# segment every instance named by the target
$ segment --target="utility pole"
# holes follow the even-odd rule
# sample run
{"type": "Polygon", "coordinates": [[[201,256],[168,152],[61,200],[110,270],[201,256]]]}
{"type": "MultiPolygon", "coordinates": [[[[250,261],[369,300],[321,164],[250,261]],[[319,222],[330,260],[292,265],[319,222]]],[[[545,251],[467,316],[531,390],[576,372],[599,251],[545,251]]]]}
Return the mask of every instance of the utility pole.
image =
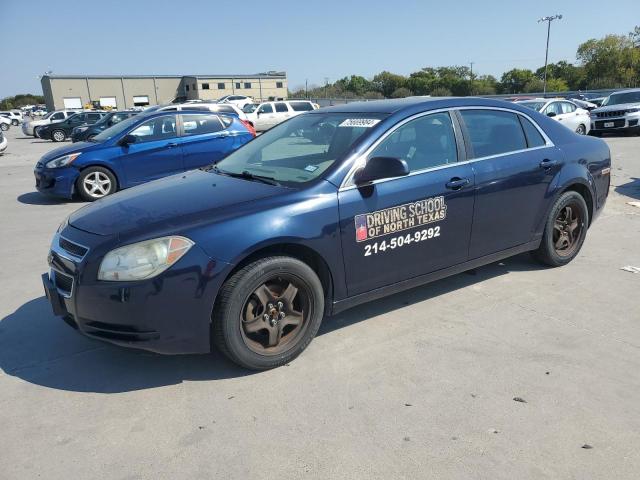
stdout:
{"type": "Polygon", "coordinates": [[[305,79],[305,98],[309,99],[308,94],[308,79],[305,79]]]}
{"type": "Polygon", "coordinates": [[[470,95],[473,95],[473,66],[475,62],[470,62],[470,95]]]}
{"type": "Polygon", "coordinates": [[[327,91],[329,79],[328,77],[324,77],[325,83],[325,100],[327,97],[327,91]]]}
{"type": "Polygon", "coordinates": [[[543,93],[546,94],[547,75],[548,55],[549,45],[550,31],[551,21],[558,19],[562,19],[562,14],[557,14],[552,16],[543,17],[538,20],[538,23],[544,22],[548,22],[548,26],[546,46],[545,61],[545,65],[543,87],[543,93]]]}

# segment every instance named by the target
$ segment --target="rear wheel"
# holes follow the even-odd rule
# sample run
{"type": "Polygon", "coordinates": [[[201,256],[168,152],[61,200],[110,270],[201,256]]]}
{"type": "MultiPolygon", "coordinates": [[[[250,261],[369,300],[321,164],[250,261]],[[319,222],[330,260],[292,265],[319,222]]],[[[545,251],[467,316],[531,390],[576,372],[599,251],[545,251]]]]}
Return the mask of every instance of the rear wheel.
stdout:
{"type": "Polygon", "coordinates": [[[19,121],[17,119],[13,119],[11,123],[12,123],[13,126],[17,126],[19,125],[19,121]]]}
{"type": "Polygon", "coordinates": [[[51,135],[51,139],[55,142],[61,142],[65,140],[66,139],[66,135],[64,131],[60,130],[54,130],[51,135]]]}
{"type": "Polygon", "coordinates": [[[256,370],[265,370],[283,365],[292,360],[306,348],[316,334],[321,323],[324,309],[324,294],[321,282],[313,270],[300,260],[291,257],[277,256],[260,259],[242,268],[226,281],[222,288],[215,306],[213,315],[212,336],[213,343],[229,358],[244,367],[256,370]]]}
{"type": "Polygon", "coordinates": [[[540,246],[534,253],[534,257],[540,262],[554,267],[566,265],[577,256],[585,240],[589,218],[588,209],[584,198],[578,193],[574,191],[568,191],[561,195],[554,205],[548,217],[540,246]]]}
{"type": "Polygon", "coordinates": [[[9,130],[10,126],[10,124],[6,123],[2,123],[0,124],[0,128],[2,131],[6,131],[9,130]]]}
{"type": "Polygon", "coordinates": [[[77,190],[82,199],[86,201],[93,201],[113,193],[117,190],[117,182],[115,176],[107,169],[100,167],[90,167],[83,170],[76,183],[77,190]]]}

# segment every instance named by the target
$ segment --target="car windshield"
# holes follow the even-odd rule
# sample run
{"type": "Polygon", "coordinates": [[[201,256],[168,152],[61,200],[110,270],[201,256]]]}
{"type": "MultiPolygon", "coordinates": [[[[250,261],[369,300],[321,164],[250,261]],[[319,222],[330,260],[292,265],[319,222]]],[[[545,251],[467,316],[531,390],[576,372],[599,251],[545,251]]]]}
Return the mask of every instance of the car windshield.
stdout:
{"type": "Polygon", "coordinates": [[[617,105],[631,103],[640,103],[640,91],[635,91],[633,92],[615,93],[611,95],[603,101],[602,106],[610,105],[617,105]]]}
{"type": "Polygon", "coordinates": [[[341,158],[366,131],[385,117],[380,114],[333,113],[302,114],[269,130],[216,164],[220,172],[238,175],[267,177],[281,184],[291,186],[309,182],[317,178],[341,158]]]}
{"type": "Polygon", "coordinates": [[[523,101],[521,102],[516,102],[520,105],[527,107],[536,111],[540,111],[544,106],[547,102],[539,101],[523,101]]]}
{"type": "Polygon", "coordinates": [[[133,116],[114,125],[106,129],[102,132],[94,136],[91,141],[96,142],[102,142],[108,140],[117,136],[129,128],[137,121],[140,119],[140,116],[133,116]]]}

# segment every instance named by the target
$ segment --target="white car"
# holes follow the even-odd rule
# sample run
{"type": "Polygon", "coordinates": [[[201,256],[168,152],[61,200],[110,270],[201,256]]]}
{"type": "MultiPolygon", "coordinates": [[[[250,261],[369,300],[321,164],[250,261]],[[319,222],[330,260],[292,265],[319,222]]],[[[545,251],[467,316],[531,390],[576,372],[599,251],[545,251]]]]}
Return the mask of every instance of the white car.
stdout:
{"type": "Polygon", "coordinates": [[[209,102],[199,102],[197,103],[193,102],[191,103],[175,104],[158,107],[156,110],[161,111],[174,111],[189,110],[208,111],[222,113],[228,113],[237,115],[240,120],[248,121],[248,117],[246,113],[241,110],[237,105],[230,103],[222,103],[224,104],[209,102]]]}
{"type": "Polygon", "coordinates": [[[16,126],[22,123],[22,115],[20,111],[18,110],[10,110],[8,111],[0,111],[0,116],[3,116],[10,119],[12,125],[16,126]]]}
{"type": "Polygon", "coordinates": [[[588,110],[579,107],[571,101],[563,99],[546,99],[542,98],[515,102],[521,105],[525,106],[553,118],[568,128],[581,135],[587,135],[590,129],[590,114],[588,110]]]}
{"type": "Polygon", "coordinates": [[[290,118],[308,111],[316,110],[315,106],[311,101],[303,100],[296,101],[289,101],[267,102],[262,103],[252,112],[247,114],[249,122],[253,124],[254,128],[259,132],[267,130],[280,123],[290,118]]]}
{"type": "Polygon", "coordinates": [[[0,132],[0,153],[5,152],[3,151],[7,148],[7,144],[8,142],[6,138],[3,134],[1,130],[0,132]]]}
{"type": "Polygon", "coordinates": [[[22,124],[22,130],[25,135],[32,136],[37,136],[35,130],[39,127],[44,125],[48,125],[55,122],[64,120],[70,116],[74,114],[79,112],[81,110],[58,110],[49,113],[45,115],[42,119],[29,121],[22,124]]]}
{"type": "Polygon", "coordinates": [[[0,130],[2,131],[8,131],[11,125],[11,120],[6,117],[2,116],[0,116],[0,130]]]}
{"type": "Polygon", "coordinates": [[[250,97],[242,95],[226,95],[217,100],[218,103],[228,103],[237,105],[241,109],[243,109],[245,105],[255,103],[253,99],[250,97]]]}

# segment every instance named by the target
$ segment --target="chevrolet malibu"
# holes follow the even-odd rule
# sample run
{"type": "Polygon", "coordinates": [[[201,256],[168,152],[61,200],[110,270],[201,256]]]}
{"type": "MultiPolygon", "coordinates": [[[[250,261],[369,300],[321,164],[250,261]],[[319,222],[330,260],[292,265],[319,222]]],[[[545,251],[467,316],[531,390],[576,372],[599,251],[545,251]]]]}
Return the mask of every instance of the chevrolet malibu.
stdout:
{"type": "Polygon", "coordinates": [[[609,191],[610,151],[602,140],[577,134],[530,108],[490,99],[412,99],[347,104],[306,113],[274,127],[212,166],[165,178],[104,198],[73,213],[54,234],[48,261],[51,270],[41,278],[54,312],[85,335],[115,344],[169,354],[208,352],[215,346],[240,365],[253,369],[267,369],[288,363],[309,345],[324,318],[359,304],[527,251],[547,266],[563,266],[576,257],[595,218],[602,210],[609,191]]]}

